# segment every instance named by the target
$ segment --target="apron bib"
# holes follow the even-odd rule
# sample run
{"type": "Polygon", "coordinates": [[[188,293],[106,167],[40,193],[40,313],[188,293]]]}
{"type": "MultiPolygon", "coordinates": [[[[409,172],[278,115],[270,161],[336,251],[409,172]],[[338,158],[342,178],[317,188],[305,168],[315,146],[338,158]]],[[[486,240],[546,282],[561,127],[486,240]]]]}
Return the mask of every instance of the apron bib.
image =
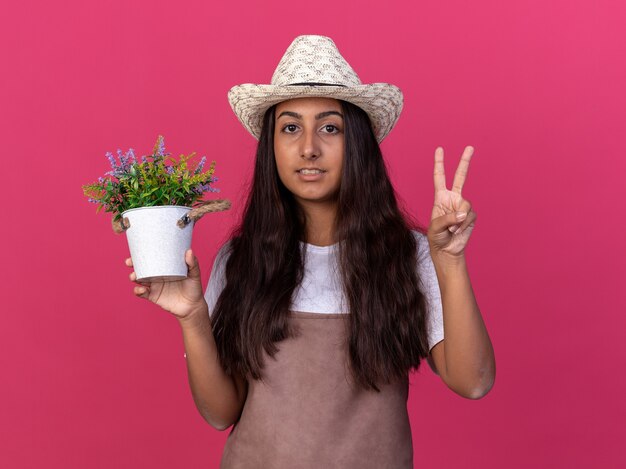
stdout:
{"type": "Polygon", "coordinates": [[[353,386],[350,381],[345,314],[339,313],[332,314],[289,311],[289,322],[298,332],[298,337],[291,337],[276,344],[280,349],[273,359],[263,350],[265,368],[261,371],[265,381],[251,380],[248,384],[248,394],[239,421],[233,426],[225,444],[220,469],[317,469],[321,468],[362,469],[374,468],[413,469],[413,452],[411,430],[407,411],[408,375],[400,382],[378,386],[381,392],[369,391],[353,386]]]}

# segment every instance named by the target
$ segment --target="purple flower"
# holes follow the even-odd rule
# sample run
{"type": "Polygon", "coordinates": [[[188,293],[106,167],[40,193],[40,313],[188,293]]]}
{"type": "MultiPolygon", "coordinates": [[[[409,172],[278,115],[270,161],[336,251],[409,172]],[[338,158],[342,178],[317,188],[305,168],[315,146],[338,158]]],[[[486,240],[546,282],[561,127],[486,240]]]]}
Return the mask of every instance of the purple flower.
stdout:
{"type": "Polygon", "coordinates": [[[212,180],[204,184],[199,184],[194,187],[194,192],[201,194],[206,191],[211,192],[219,192],[219,189],[214,188],[210,186],[210,183],[213,182],[213,178],[212,180]]]}
{"type": "Polygon", "coordinates": [[[171,166],[166,166],[166,172],[169,174],[173,174],[174,172],[174,168],[171,166]]]}
{"type": "Polygon", "coordinates": [[[201,160],[195,170],[194,174],[198,174],[202,172],[204,166],[206,161],[206,156],[203,156],[201,160]]]}
{"type": "Polygon", "coordinates": [[[118,177],[123,175],[127,173],[132,165],[136,163],[136,159],[134,153],[134,151],[131,147],[124,155],[120,149],[117,150],[118,160],[119,158],[119,165],[116,161],[112,153],[108,152],[106,154],[107,158],[108,158],[112,168],[112,170],[104,174],[109,175],[114,177],[118,177]]]}
{"type": "Polygon", "coordinates": [[[125,157],[122,153],[120,149],[118,149],[117,152],[118,158],[120,162],[120,168],[123,168],[126,164],[125,157]]]}
{"type": "Polygon", "coordinates": [[[113,170],[113,171],[117,170],[117,164],[111,152],[107,152],[106,155],[113,170]]]}
{"type": "Polygon", "coordinates": [[[154,156],[164,157],[165,156],[170,154],[165,152],[165,148],[164,141],[164,137],[160,135],[159,135],[157,140],[157,144],[155,146],[154,152],[154,156]]]}
{"type": "Polygon", "coordinates": [[[124,160],[123,169],[126,173],[129,170],[132,165],[136,163],[134,153],[132,148],[127,151],[127,152],[124,156],[124,160]]]}

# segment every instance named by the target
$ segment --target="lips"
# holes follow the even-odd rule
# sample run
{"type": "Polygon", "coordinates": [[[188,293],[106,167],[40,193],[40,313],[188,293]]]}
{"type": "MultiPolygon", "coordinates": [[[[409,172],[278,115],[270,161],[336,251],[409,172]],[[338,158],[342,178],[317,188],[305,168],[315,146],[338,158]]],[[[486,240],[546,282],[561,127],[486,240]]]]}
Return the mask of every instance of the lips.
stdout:
{"type": "Polygon", "coordinates": [[[325,175],[326,171],[319,168],[302,168],[296,171],[299,180],[309,183],[315,182],[323,180],[325,175]]]}
{"type": "Polygon", "coordinates": [[[295,171],[298,173],[302,174],[306,174],[307,172],[310,174],[325,173],[326,171],[320,168],[315,167],[313,168],[301,168],[295,171]]]}

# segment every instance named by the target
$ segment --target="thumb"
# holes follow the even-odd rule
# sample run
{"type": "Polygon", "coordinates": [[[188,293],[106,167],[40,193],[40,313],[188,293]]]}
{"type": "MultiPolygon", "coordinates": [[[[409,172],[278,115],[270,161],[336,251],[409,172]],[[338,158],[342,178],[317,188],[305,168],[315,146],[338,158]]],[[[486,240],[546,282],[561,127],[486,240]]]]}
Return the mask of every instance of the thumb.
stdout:
{"type": "Polygon", "coordinates": [[[192,250],[193,249],[188,249],[185,254],[185,261],[188,267],[188,276],[191,278],[200,278],[200,272],[199,263],[195,255],[192,250]]]}
{"type": "Polygon", "coordinates": [[[467,217],[467,213],[462,211],[456,212],[451,212],[431,220],[431,228],[434,233],[438,233],[443,232],[456,225],[460,225],[467,217]]]}

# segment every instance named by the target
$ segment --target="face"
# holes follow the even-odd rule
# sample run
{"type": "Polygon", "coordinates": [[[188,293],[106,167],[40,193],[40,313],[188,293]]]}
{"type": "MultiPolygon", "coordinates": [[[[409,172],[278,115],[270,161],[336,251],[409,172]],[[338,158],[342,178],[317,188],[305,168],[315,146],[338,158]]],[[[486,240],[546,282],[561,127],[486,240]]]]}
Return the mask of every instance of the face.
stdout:
{"type": "Polygon", "coordinates": [[[338,100],[327,98],[315,97],[311,98],[298,98],[282,102],[277,105],[275,115],[274,150],[279,177],[283,183],[301,205],[320,204],[332,204],[336,202],[340,185],[344,155],[344,125],[342,108],[338,100]]]}

